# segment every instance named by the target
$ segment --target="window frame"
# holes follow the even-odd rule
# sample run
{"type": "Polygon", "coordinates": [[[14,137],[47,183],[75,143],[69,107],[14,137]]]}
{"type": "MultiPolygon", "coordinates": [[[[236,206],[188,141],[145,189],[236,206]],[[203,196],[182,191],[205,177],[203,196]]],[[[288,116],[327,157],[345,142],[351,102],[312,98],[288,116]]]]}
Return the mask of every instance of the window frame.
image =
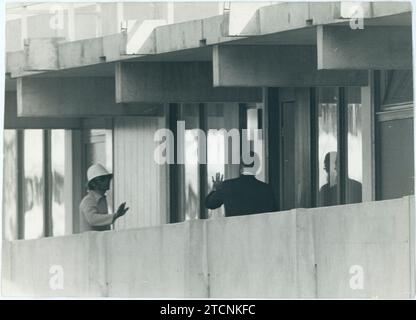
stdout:
{"type": "MultiPolygon", "coordinates": [[[[347,190],[348,168],[348,104],[346,96],[347,87],[335,87],[339,96],[337,115],[337,171],[338,173],[337,178],[339,187],[337,190],[337,202],[341,205],[347,204],[347,190]]],[[[313,167],[314,168],[312,178],[312,207],[318,207],[319,188],[318,181],[319,160],[318,157],[319,147],[318,143],[319,139],[319,117],[318,113],[319,99],[318,91],[320,87],[312,87],[313,94],[311,94],[311,106],[312,110],[311,115],[311,128],[313,128],[311,135],[311,155],[314,162],[313,167]]]]}
{"type": "Polygon", "coordinates": [[[383,122],[395,120],[402,120],[412,118],[414,122],[413,101],[405,101],[392,104],[383,104],[383,96],[385,92],[385,84],[382,80],[384,79],[386,70],[374,70],[373,76],[374,80],[374,84],[372,93],[374,98],[374,118],[373,116],[374,126],[375,152],[375,201],[383,200],[381,187],[382,179],[381,158],[382,160],[381,147],[381,126],[383,122]]]}
{"type": "MultiPolygon", "coordinates": [[[[181,169],[179,164],[177,164],[178,157],[177,150],[177,143],[178,139],[177,130],[177,121],[180,121],[180,113],[181,103],[169,103],[167,116],[169,129],[173,133],[174,141],[174,163],[169,165],[169,212],[168,223],[176,223],[185,221],[185,213],[180,211],[180,207],[182,184],[180,173],[181,169]]],[[[199,208],[198,219],[209,219],[208,210],[205,206],[205,200],[208,189],[207,164],[202,164],[198,163],[198,176],[199,198],[199,208]]],[[[198,103],[199,112],[198,113],[198,129],[202,130],[207,135],[209,129],[208,126],[208,113],[209,103],[198,103]]],[[[242,133],[241,135],[242,129],[246,128],[247,116],[244,114],[247,108],[247,104],[243,103],[238,103],[238,129],[240,133],[240,152],[241,154],[242,133]]],[[[208,150],[205,149],[205,153],[208,158],[208,150]]],[[[259,119],[259,122],[262,127],[262,119],[259,119]]],[[[206,149],[208,147],[206,143],[206,149]]]]}
{"type": "MultiPolygon", "coordinates": [[[[377,101],[376,106],[376,113],[381,114],[386,113],[390,111],[395,111],[404,109],[409,108],[413,108],[413,100],[407,100],[400,102],[388,103],[384,103],[383,98],[384,100],[387,90],[387,80],[391,73],[395,71],[401,71],[397,69],[392,69],[390,70],[374,70],[374,82],[375,88],[374,86],[375,101],[377,101]]],[[[400,119],[399,117],[395,119],[400,119]]]]}
{"type": "MultiPolygon", "coordinates": [[[[42,131],[43,146],[42,149],[42,155],[43,197],[43,217],[42,215],[43,223],[43,229],[41,238],[52,236],[52,220],[50,196],[51,189],[50,185],[51,181],[50,162],[50,145],[50,129],[37,129],[42,131]]],[[[24,158],[25,160],[24,143],[24,129],[10,129],[12,130],[16,130],[17,138],[17,218],[17,238],[14,240],[25,240],[25,213],[24,211],[25,193],[24,189],[25,185],[24,158]]]]}
{"type": "MultiPolygon", "coordinates": [[[[53,229],[52,204],[52,186],[51,147],[51,131],[55,129],[36,129],[42,132],[43,145],[42,150],[42,168],[43,194],[42,196],[43,212],[42,218],[43,224],[42,236],[38,238],[53,237],[53,229]]],[[[16,131],[17,165],[16,195],[17,207],[17,214],[16,218],[17,228],[17,233],[12,240],[27,240],[25,237],[25,210],[24,206],[25,198],[25,177],[24,162],[26,155],[24,149],[25,137],[24,137],[26,129],[7,129],[16,131]]],[[[68,130],[64,129],[66,134],[68,130]]],[[[66,211],[65,214],[69,214],[66,211]]]]}
{"type": "MultiPolygon", "coordinates": [[[[180,109],[182,105],[179,103],[169,103],[168,122],[169,128],[172,132],[174,137],[174,163],[169,165],[169,216],[168,223],[176,223],[185,221],[185,212],[182,212],[181,207],[181,198],[184,196],[180,192],[183,183],[180,172],[184,169],[178,164],[177,143],[178,139],[177,130],[177,121],[181,121],[180,109]]],[[[205,207],[205,198],[208,187],[207,180],[207,165],[198,163],[198,170],[199,206],[198,219],[207,219],[208,215],[208,211],[205,207]]],[[[198,129],[203,130],[205,134],[207,131],[207,104],[203,103],[198,103],[198,129]]],[[[207,154],[207,150],[205,150],[205,154],[207,154]]]]}

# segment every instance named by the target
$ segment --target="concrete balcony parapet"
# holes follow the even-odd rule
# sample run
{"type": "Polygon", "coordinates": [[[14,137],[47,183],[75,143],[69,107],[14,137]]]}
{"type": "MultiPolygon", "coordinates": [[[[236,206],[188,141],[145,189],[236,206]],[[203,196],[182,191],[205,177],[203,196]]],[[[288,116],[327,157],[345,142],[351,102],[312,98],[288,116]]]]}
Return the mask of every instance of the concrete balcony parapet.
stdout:
{"type": "Polygon", "coordinates": [[[3,241],[2,294],[8,296],[69,296],[149,297],[258,298],[409,298],[415,295],[414,196],[400,199],[312,209],[298,209],[282,212],[207,220],[197,220],[145,228],[102,232],[89,232],[75,235],[34,240],[3,241]]]}

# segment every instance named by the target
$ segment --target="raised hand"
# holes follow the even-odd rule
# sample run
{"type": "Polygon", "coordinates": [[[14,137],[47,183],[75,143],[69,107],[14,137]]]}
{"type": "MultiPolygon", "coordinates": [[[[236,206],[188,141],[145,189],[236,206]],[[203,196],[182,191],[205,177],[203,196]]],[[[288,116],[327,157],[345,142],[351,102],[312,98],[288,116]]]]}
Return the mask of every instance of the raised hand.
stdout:
{"type": "Polygon", "coordinates": [[[116,219],[124,215],[129,209],[128,207],[126,208],[125,209],[126,204],[125,202],[121,204],[118,208],[115,215],[115,219],[116,219]]]}
{"type": "Polygon", "coordinates": [[[222,175],[218,172],[217,174],[216,172],[215,181],[213,176],[212,175],[213,190],[215,191],[221,188],[221,186],[223,182],[223,175],[222,175]]]}

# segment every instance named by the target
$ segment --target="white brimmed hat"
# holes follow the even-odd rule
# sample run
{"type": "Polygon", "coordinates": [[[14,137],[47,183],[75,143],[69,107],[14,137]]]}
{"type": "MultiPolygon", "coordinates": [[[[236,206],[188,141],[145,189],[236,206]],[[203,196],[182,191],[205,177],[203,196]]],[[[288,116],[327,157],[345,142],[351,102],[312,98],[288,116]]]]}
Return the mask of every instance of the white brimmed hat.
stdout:
{"type": "Polygon", "coordinates": [[[112,174],[107,171],[101,164],[97,163],[90,166],[87,171],[87,175],[88,183],[92,181],[94,179],[101,176],[112,176],[112,174]]]}

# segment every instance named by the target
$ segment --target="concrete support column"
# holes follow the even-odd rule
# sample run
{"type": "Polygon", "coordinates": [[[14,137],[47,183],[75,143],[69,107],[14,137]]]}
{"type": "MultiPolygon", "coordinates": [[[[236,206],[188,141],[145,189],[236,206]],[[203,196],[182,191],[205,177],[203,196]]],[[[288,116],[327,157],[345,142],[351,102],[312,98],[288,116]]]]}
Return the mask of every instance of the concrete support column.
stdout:
{"type": "Polygon", "coordinates": [[[76,37],[75,30],[75,14],[74,5],[73,3],[69,3],[67,8],[68,16],[68,35],[67,37],[68,41],[75,41],[75,35],[76,37]]]}
{"type": "Polygon", "coordinates": [[[24,49],[25,41],[28,37],[28,33],[27,16],[27,7],[25,6],[23,6],[23,10],[21,14],[21,43],[22,49],[24,49]]]}
{"type": "Polygon", "coordinates": [[[361,88],[362,118],[362,123],[366,125],[362,125],[362,167],[363,165],[362,198],[363,201],[374,201],[375,199],[375,141],[375,116],[374,97],[373,93],[374,87],[374,76],[372,71],[369,71],[369,77],[370,81],[369,85],[361,88]]]}
{"type": "Polygon", "coordinates": [[[79,233],[79,205],[82,195],[82,188],[81,190],[82,182],[81,157],[82,152],[79,152],[82,148],[81,130],[65,130],[65,174],[64,195],[65,217],[65,234],[69,235],[75,233],[79,233]]]}
{"type": "Polygon", "coordinates": [[[173,24],[174,22],[174,2],[168,2],[167,5],[167,20],[168,24],[173,24]]]}
{"type": "Polygon", "coordinates": [[[124,3],[122,2],[117,2],[116,8],[117,18],[117,32],[121,32],[122,28],[122,24],[124,20],[124,3]]]}
{"type": "Polygon", "coordinates": [[[409,209],[410,215],[409,220],[410,248],[410,282],[411,280],[410,287],[410,298],[416,299],[416,228],[415,205],[415,196],[411,196],[406,199],[409,201],[409,209]]]}
{"type": "Polygon", "coordinates": [[[268,111],[269,107],[268,98],[268,88],[266,87],[262,87],[262,96],[263,108],[262,112],[263,134],[263,160],[264,158],[263,166],[264,178],[266,183],[270,182],[269,181],[269,165],[270,167],[269,160],[269,146],[267,142],[269,141],[269,122],[268,111]]]}
{"type": "Polygon", "coordinates": [[[101,37],[103,36],[102,31],[102,22],[103,24],[102,17],[102,11],[101,4],[97,3],[95,6],[96,20],[96,37],[101,37]]]}

